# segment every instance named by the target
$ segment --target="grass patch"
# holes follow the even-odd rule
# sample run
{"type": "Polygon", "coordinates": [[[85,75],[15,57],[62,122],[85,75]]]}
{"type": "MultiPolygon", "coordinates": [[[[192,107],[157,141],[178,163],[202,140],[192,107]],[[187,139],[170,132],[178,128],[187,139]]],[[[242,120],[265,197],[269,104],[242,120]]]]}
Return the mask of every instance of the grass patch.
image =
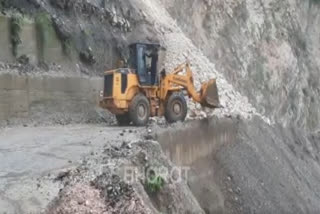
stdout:
{"type": "Polygon", "coordinates": [[[39,59],[43,60],[44,58],[44,45],[48,40],[49,35],[52,27],[52,21],[50,15],[46,13],[39,13],[35,18],[36,33],[38,42],[37,41],[39,53],[39,59]]]}
{"type": "Polygon", "coordinates": [[[72,43],[70,38],[68,38],[61,41],[62,46],[62,50],[63,52],[66,56],[70,56],[71,54],[72,47],[72,43]]]}
{"type": "Polygon", "coordinates": [[[157,175],[154,173],[150,173],[149,177],[148,177],[145,186],[146,184],[146,189],[151,193],[156,193],[158,192],[164,187],[165,183],[165,182],[164,178],[159,175],[157,175]]]}
{"type": "Polygon", "coordinates": [[[36,24],[44,28],[45,28],[52,25],[52,23],[51,18],[49,14],[42,12],[44,13],[40,13],[36,16],[35,21],[36,24]]]}
{"type": "Polygon", "coordinates": [[[0,0],[0,11],[1,11],[6,8],[8,7],[8,0],[0,0]]]}
{"type": "Polygon", "coordinates": [[[17,57],[18,53],[18,47],[21,43],[22,42],[20,36],[22,29],[23,22],[23,18],[21,14],[14,14],[10,19],[10,39],[12,47],[12,53],[14,57],[17,57]]]}
{"type": "Polygon", "coordinates": [[[54,30],[57,37],[61,43],[63,54],[68,57],[71,57],[73,49],[74,46],[73,41],[70,35],[65,31],[63,31],[62,26],[61,28],[55,19],[53,19],[52,24],[54,30]]]}

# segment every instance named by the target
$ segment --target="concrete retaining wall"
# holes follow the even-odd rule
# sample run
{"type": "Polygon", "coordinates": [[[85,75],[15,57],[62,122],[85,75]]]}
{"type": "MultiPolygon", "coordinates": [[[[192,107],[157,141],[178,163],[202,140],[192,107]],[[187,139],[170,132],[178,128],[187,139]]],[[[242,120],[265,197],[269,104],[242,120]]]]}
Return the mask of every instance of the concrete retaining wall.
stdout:
{"type": "Polygon", "coordinates": [[[203,120],[205,121],[194,121],[189,124],[185,127],[174,129],[159,135],[158,139],[164,151],[176,165],[183,166],[189,166],[201,159],[213,156],[217,152],[221,146],[235,142],[236,138],[236,130],[235,126],[231,120],[220,120],[222,121],[208,120],[209,121],[203,120]]]}
{"type": "Polygon", "coordinates": [[[237,140],[237,126],[232,120],[226,119],[214,120],[216,119],[208,119],[210,120],[194,121],[180,128],[172,129],[163,133],[158,134],[158,140],[167,156],[168,156],[175,165],[189,168],[187,176],[188,185],[203,209],[208,213],[231,213],[228,206],[225,205],[227,195],[224,193],[225,185],[220,182],[225,177],[224,172],[218,160],[217,156],[221,148],[234,144],[237,140]]]}
{"type": "Polygon", "coordinates": [[[43,119],[47,118],[46,115],[56,115],[61,114],[65,115],[79,114],[79,117],[90,112],[93,112],[98,103],[100,90],[102,90],[103,84],[103,79],[98,77],[65,77],[45,75],[22,75],[16,74],[4,73],[0,75],[0,120],[7,120],[11,118],[25,118],[32,117],[36,115],[40,117],[45,116],[43,119]]]}

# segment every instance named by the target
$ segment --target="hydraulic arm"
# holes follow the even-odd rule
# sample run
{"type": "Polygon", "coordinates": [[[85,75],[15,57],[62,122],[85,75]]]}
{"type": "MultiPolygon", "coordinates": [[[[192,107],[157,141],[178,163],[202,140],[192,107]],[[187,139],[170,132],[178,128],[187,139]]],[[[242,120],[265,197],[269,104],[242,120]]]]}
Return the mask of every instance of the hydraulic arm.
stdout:
{"type": "Polygon", "coordinates": [[[199,93],[195,88],[193,79],[193,75],[191,70],[189,62],[180,65],[170,74],[166,75],[162,78],[161,89],[161,97],[166,98],[168,91],[173,91],[176,87],[176,90],[181,90],[181,87],[185,89],[190,97],[196,102],[200,103],[203,107],[216,108],[220,107],[219,99],[218,95],[218,91],[215,79],[212,79],[202,84],[199,93]],[[185,74],[181,73],[185,70],[185,74]]]}

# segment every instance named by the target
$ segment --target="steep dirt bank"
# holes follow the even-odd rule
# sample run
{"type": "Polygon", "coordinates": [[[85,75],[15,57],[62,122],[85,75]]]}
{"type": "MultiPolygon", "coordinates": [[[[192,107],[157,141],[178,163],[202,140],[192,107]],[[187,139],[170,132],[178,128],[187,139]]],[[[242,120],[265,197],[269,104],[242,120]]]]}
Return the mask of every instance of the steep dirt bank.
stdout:
{"type": "Polygon", "coordinates": [[[311,135],[293,127],[285,129],[279,125],[272,127],[266,124],[258,118],[248,121],[233,119],[212,119],[194,122],[174,129],[165,130],[162,134],[158,134],[158,139],[167,156],[176,164],[180,166],[191,166],[188,176],[188,185],[204,210],[208,213],[314,213],[320,210],[318,193],[320,189],[319,179],[320,175],[319,148],[318,144],[320,135],[311,135]]]}

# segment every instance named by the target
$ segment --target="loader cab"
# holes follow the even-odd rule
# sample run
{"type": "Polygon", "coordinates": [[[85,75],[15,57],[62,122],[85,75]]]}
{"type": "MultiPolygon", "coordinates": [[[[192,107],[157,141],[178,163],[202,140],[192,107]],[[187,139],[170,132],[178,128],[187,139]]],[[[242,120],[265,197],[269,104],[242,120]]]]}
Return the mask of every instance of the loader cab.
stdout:
{"type": "Polygon", "coordinates": [[[158,66],[159,62],[159,54],[160,46],[159,44],[149,43],[134,43],[129,46],[130,51],[129,66],[135,70],[139,80],[140,85],[145,86],[154,86],[159,84],[158,66]]]}

